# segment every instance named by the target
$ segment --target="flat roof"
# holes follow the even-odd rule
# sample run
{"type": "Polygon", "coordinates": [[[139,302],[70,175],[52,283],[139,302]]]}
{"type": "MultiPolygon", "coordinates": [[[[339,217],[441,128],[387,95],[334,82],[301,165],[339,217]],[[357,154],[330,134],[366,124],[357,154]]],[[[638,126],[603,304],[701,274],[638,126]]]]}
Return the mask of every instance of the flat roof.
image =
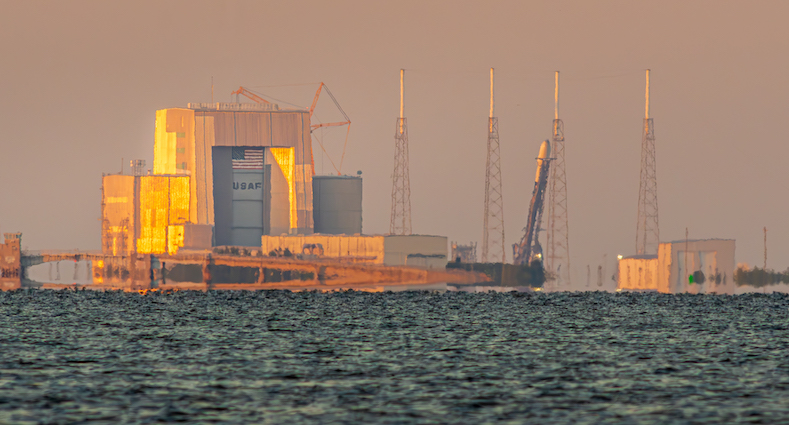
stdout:
{"type": "Polygon", "coordinates": [[[625,256],[621,259],[656,259],[659,257],[656,255],[633,255],[629,256],[625,256]]]}
{"type": "Polygon", "coordinates": [[[216,102],[214,103],[187,103],[187,109],[210,112],[296,112],[309,112],[309,110],[305,108],[294,108],[282,109],[278,104],[272,103],[265,104],[253,103],[216,102]]]}
{"type": "Polygon", "coordinates": [[[710,238],[706,239],[688,239],[676,240],[668,242],[660,242],[663,243],[668,243],[675,244],[684,243],[687,241],[688,243],[695,242],[717,241],[735,241],[735,239],[710,238]]]}

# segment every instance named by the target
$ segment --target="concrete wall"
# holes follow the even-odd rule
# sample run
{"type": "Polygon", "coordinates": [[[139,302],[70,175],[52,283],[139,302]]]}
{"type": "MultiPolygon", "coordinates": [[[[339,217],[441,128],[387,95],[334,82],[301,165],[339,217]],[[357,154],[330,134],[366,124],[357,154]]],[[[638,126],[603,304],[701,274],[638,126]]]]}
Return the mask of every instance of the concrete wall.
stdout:
{"type": "Polygon", "coordinates": [[[306,254],[311,254],[328,257],[344,259],[348,261],[363,262],[393,266],[406,266],[430,269],[442,269],[446,267],[447,261],[447,238],[443,236],[413,235],[406,236],[388,235],[367,236],[363,235],[353,236],[312,234],[314,235],[274,236],[263,236],[261,243],[262,253],[267,254],[272,251],[288,249],[291,253],[306,254]],[[310,248],[304,248],[310,245],[320,245],[321,252],[314,248],[310,253],[310,248]]]}
{"type": "Polygon", "coordinates": [[[278,249],[283,251],[287,248],[293,254],[310,254],[334,258],[344,258],[350,261],[364,262],[378,264],[384,264],[384,236],[366,236],[362,235],[356,236],[328,235],[315,234],[311,235],[277,236],[263,236],[261,247],[264,254],[278,249]],[[304,249],[305,245],[320,245],[321,249],[311,248],[304,249]]]}
{"type": "Polygon", "coordinates": [[[193,250],[210,250],[213,245],[213,226],[209,225],[188,224],[188,223],[184,225],[184,243],[183,248],[193,250]]]}

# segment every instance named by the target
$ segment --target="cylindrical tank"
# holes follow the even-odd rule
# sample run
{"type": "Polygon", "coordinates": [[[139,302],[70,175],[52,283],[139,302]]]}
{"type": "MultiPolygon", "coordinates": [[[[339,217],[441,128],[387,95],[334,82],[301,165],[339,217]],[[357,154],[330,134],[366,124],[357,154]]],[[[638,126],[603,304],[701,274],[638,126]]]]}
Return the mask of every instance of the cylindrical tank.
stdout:
{"type": "Polygon", "coordinates": [[[313,179],[313,207],[314,229],[315,233],[332,234],[362,234],[362,178],[355,176],[321,176],[315,175],[313,179]]]}

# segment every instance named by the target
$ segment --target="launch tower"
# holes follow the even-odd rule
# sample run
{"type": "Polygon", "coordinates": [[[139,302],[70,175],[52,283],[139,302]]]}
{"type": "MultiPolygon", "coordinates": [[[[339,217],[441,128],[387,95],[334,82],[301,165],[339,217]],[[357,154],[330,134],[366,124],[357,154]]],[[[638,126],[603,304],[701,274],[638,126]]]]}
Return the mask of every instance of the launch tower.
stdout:
{"type": "Polygon", "coordinates": [[[656,165],[655,139],[653,125],[653,120],[649,115],[649,70],[646,70],[645,115],[643,129],[641,163],[636,242],[636,251],[638,255],[656,255],[659,242],[659,230],[658,211],[656,165]]]}
{"type": "Polygon", "coordinates": [[[494,116],[494,69],[490,68],[490,109],[488,127],[486,170],[484,216],[482,258],[482,263],[493,262],[506,262],[504,231],[504,224],[500,152],[498,128],[498,118],[494,116]]]}
{"type": "Polygon", "coordinates": [[[394,165],[392,195],[392,205],[390,227],[390,234],[395,235],[411,235],[411,215],[410,192],[409,163],[408,136],[406,121],[404,114],[404,69],[400,69],[400,114],[396,124],[394,165]]]}
{"type": "Polygon", "coordinates": [[[555,74],[555,117],[553,121],[552,140],[553,163],[551,167],[548,206],[547,248],[548,248],[546,261],[547,269],[556,274],[556,285],[565,286],[570,284],[569,235],[567,199],[567,189],[565,165],[565,152],[563,128],[563,122],[559,117],[559,73],[558,70],[555,74]]]}

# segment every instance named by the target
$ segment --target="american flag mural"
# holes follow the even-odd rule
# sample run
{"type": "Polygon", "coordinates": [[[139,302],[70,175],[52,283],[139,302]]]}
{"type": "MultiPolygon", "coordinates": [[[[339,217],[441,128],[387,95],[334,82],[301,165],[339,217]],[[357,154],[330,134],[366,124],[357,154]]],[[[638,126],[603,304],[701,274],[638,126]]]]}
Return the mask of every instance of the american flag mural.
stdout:
{"type": "Polygon", "coordinates": [[[233,147],[232,152],[232,169],[263,170],[263,148],[255,148],[233,147]]]}

